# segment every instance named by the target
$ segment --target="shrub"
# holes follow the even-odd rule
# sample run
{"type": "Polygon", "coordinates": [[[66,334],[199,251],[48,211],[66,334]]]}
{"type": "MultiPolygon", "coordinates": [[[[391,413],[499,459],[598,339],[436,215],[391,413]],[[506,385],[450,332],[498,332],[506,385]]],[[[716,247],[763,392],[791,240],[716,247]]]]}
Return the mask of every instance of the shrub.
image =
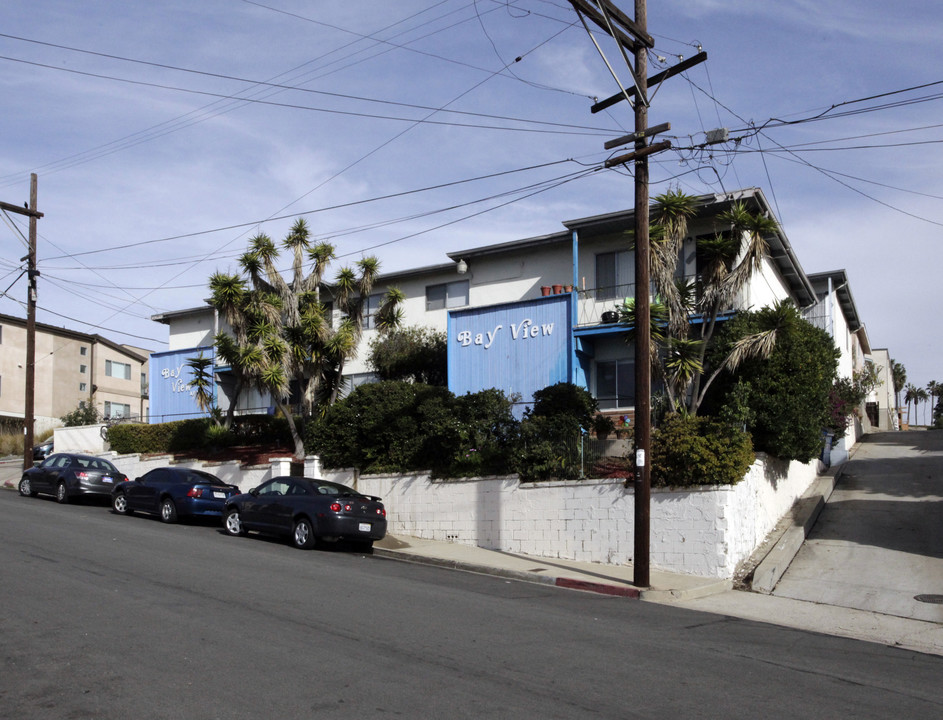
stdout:
{"type": "Polygon", "coordinates": [[[568,416],[575,419],[579,427],[588,430],[593,427],[598,409],[598,402],[586,389],[569,382],[561,382],[536,391],[533,395],[534,403],[528,415],[540,417],[549,417],[568,416]]]}
{"type": "Polygon", "coordinates": [[[491,389],[457,398],[445,388],[415,383],[386,381],[359,386],[348,396],[327,409],[323,417],[311,425],[306,440],[306,449],[319,454],[325,467],[356,467],[362,472],[402,472],[428,470],[438,477],[456,477],[508,473],[514,454],[518,425],[511,412],[511,401],[499,391],[491,389]]]}
{"type": "Polygon", "coordinates": [[[580,449],[581,428],[578,422],[572,415],[563,414],[552,416],[529,416],[521,423],[521,447],[518,457],[517,468],[522,481],[536,481],[554,479],[575,479],[581,477],[583,469],[581,462],[580,449]]]}
{"type": "Polygon", "coordinates": [[[677,487],[720,484],[731,485],[741,482],[755,458],[749,434],[709,417],[682,416],[674,414],[666,416],[659,428],[652,433],[651,464],[651,486],[668,486],[677,487]]]}
{"type": "Polygon", "coordinates": [[[60,418],[66,427],[77,427],[96,424],[100,422],[101,417],[99,411],[94,405],[81,401],[76,409],[65,415],[60,418]]]}
{"type": "Polygon", "coordinates": [[[382,380],[403,381],[443,386],[447,385],[447,342],[445,333],[431,328],[415,327],[408,327],[377,335],[370,343],[370,350],[368,364],[382,380]]]}
{"type": "MultiPolygon", "coordinates": [[[[726,373],[712,387],[712,399],[702,406],[703,410],[714,415],[749,420],[748,425],[756,451],[764,451],[781,459],[807,462],[820,455],[823,445],[823,429],[829,426],[829,396],[836,378],[838,351],[828,333],[808,323],[792,307],[791,315],[776,332],[775,346],[769,358],[746,360],[733,375],[726,373]]],[[[771,324],[770,315],[778,311],[772,308],[766,308],[757,312],[744,312],[726,323],[722,331],[723,342],[711,352],[719,352],[722,358],[735,340],[771,324]]],[[[716,354],[710,364],[718,364],[716,354]]]]}

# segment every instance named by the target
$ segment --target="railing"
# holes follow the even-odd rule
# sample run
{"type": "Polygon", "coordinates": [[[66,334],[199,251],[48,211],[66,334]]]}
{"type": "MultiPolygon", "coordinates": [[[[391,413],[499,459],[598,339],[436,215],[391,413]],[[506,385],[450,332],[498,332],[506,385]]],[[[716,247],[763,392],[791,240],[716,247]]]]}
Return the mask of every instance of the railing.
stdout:
{"type": "MultiPolygon", "coordinates": [[[[578,300],[577,321],[576,326],[581,327],[605,323],[603,316],[603,312],[612,311],[618,313],[618,309],[622,306],[625,298],[635,298],[635,283],[628,283],[619,285],[577,290],[578,300]]],[[[742,300],[738,298],[729,309],[732,310],[742,305],[742,300]]],[[[695,275],[684,279],[689,281],[696,280],[695,275]]],[[[649,299],[654,300],[654,287],[649,299]]]]}

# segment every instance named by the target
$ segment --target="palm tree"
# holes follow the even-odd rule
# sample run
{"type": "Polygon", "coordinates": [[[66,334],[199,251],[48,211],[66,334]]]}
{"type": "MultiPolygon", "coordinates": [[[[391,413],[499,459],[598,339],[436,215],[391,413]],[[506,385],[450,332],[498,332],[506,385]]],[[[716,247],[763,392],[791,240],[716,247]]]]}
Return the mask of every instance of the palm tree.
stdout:
{"type": "Polygon", "coordinates": [[[936,398],[940,396],[943,391],[943,384],[932,380],[926,385],[926,390],[929,394],[930,407],[931,417],[934,408],[936,398]]]}
{"type": "Polygon", "coordinates": [[[213,377],[210,369],[213,363],[212,358],[206,358],[201,351],[197,357],[190,358],[185,362],[192,372],[192,377],[187,386],[193,390],[195,401],[202,412],[210,413],[215,405],[215,399],[213,391],[213,377]]]}
{"type": "MultiPolygon", "coordinates": [[[[699,241],[698,250],[701,263],[701,274],[697,285],[677,278],[681,242],[687,234],[688,219],[694,215],[696,198],[679,191],[672,190],[656,197],[656,214],[652,226],[651,275],[658,294],[657,302],[652,304],[653,350],[653,369],[664,382],[670,410],[696,414],[710,386],[724,367],[731,368],[747,357],[767,357],[775,343],[775,327],[766,328],[762,336],[740,344],[728,358],[734,365],[724,364],[705,378],[705,357],[721,314],[730,309],[754,273],[761,269],[763,260],[768,253],[767,237],[775,232],[778,226],[774,219],[751,213],[744,203],[736,202],[716,219],[727,229],[718,232],[711,238],[699,241]],[[698,318],[696,337],[690,338],[692,315],[698,318]],[[663,340],[656,336],[654,328],[660,321],[663,340]],[[664,319],[656,317],[656,304],[664,319]]],[[[634,302],[628,300],[621,309],[621,322],[634,325],[634,302]]],[[[786,318],[783,313],[777,312],[776,317],[786,318]]]]}
{"type": "Polygon", "coordinates": [[[898,426],[902,423],[900,400],[900,394],[906,384],[906,370],[903,364],[891,359],[891,367],[892,377],[894,386],[895,406],[898,418],[898,426]]]}
{"type": "Polygon", "coordinates": [[[914,403],[915,417],[916,420],[916,412],[920,389],[919,389],[911,383],[907,383],[904,389],[905,393],[904,400],[907,410],[907,423],[910,424],[910,402],[914,403]]]}
{"type": "MultiPolygon", "coordinates": [[[[300,218],[294,224],[282,244],[293,255],[291,281],[286,281],[275,266],[280,251],[268,236],[259,234],[250,239],[249,250],[238,260],[245,276],[216,273],[210,280],[211,302],[224,316],[232,329],[232,334],[221,332],[215,338],[218,355],[231,366],[236,380],[236,392],[247,386],[266,391],[289,425],[298,461],[304,457],[303,438],[288,404],[291,382],[296,380],[301,391],[302,419],[310,417],[316,405],[334,402],[342,385],[344,363],[356,354],[361,335],[367,299],[375,281],[379,265],[375,257],[358,260],[359,276],[347,267],[339,271],[335,285],[335,305],[345,316],[337,329],[332,328],[327,306],[321,301],[322,281],[331,260],[335,258],[333,245],[323,242],[312,245],[307,224],[300,218]],[[306,259],[312,263],[306,275],[304,265],[306,259]]],[[[404,295],[394,288],[386,293],[376,315],[378,329],[384,330],[398,325],[401,313],[398,306],[404,295]]],[[[230,425],[235,406],[235,398],[231,403],[227,421],[230,425]]]]}

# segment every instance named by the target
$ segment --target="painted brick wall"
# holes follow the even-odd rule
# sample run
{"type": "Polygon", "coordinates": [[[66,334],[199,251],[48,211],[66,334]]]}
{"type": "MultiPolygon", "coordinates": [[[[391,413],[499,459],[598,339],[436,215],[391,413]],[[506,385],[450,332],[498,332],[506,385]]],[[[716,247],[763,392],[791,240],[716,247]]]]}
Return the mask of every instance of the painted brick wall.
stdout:
{"type": "MultiPolygon", "coordinates": [[[[355,484],[361,492],[382,497],[388,510],[389,533],[467,544],[514,553],[623,565],[633,560],[634,494],[617,480],[590,480],[570,482],[521,483],[514,477],[437,481],[421,474],[392,476],[372,475],[357,477],[337,476],[338,481],[355,484]]],[[[820,464],[781,463],[760,457],[740,484],[688,490],[653,490],[651,509],[651,566],[670,571],[718,578],[731,578],[738,563],[748,557],[815,478],[820,464]]]]}

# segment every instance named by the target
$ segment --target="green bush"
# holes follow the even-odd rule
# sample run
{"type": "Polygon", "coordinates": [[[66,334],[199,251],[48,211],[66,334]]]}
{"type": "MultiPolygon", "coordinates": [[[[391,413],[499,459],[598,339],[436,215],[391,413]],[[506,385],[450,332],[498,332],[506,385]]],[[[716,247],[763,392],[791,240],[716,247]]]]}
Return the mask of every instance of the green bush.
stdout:
{"type": "MultiPolygon", "coordinates": [[[[775,346],[769,359],[748,359],[732,374],[725,372],[713,386],[710,400],[702,406],[702,411],[713,415],[746,420],[756,450],[766,452],[781,459],[807,462],[819,456],[823,447],[823,428],[829,427],[829,399],[837,374],[838,351],[828,333],[803,320],[795,308],[790,308],[786,321],[777,329],[775,346]]],[[[726,353],[737,339],[771,324],[769,320],[776,309],[766,308],[757,312],[744,312],[726,323],[721,332],[722,341],[713,352],[726,353]]],[[[718,363],[716,353],[709,364],[714,366],[718,363]]]]}
{"type": "Polygon", "coordinates": [[[510,472],[517,436],[517,424],[511,412],[511,402],[498,390],[486,390],[457,398],[446,388],[415,383],[386,381],[359,386],[347,397],[333,404],[317,422],[310,424],[305,443],[307,451],[318,454],[326,467],[356,467],[364,473],[428,471],[439,477],[461,477],[510,472]]]}
{"type": "Polygon", "coordinates": [[[729,425],[709,417],[682,416],[674,414],[666,416],[661,425],[652,433],[651,462],[651,486],[665,486],[678,487],[721,484],[732,485],[741,481],[755,458],[750,437],[747,433],[733,428],[729,425]]]}
{"type": "Polygon", "coordinates": [[[550,416],[530,415],[521,424],[521,440],[517,466],[521,481],[537,481],[555,479],[575,479],[581,477],[583,468],[580,455],[581,426],[574,416],[567,414],[550,416]]]}
{"type": "Polygon", "coordinates": [[[561,382],[536,391],[533,395],[534,403],[528,415],[538,417],[551,417],[568,416],[574,418],[580,427],[587,430],[593,428],[598,408],[597,400],[584,388],[568,382],[561,382]]]}

